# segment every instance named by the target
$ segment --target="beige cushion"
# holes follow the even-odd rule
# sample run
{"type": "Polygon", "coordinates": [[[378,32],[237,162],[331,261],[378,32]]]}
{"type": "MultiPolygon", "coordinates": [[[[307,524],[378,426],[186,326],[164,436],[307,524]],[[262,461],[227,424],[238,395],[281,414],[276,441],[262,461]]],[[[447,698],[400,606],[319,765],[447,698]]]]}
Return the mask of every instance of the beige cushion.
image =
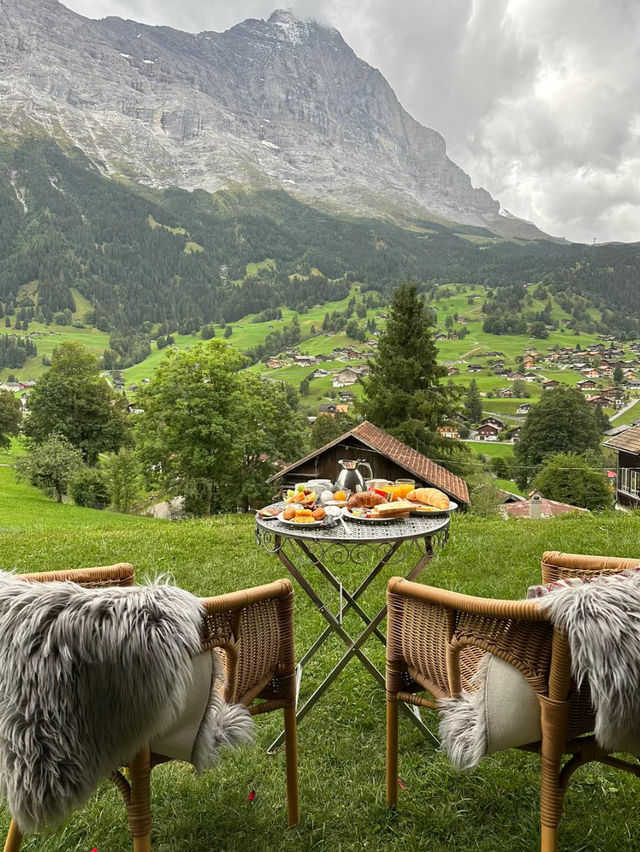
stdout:
{"type": "Polygon", "coordinates": [[[213,661],[213,651],[207,651],[192,658],[193,677],[191,687],[187,695],[183,711],[175,721],[171,728],[151,745],[152,752],[174,759],[191,762],[195,742],[209,703],[215,672],[213,661]]]}
{"type": "Polygon", "coordinates": [[[486,665],[484,696],[484,709],[487,743],[487,754],[539,741],[541,737],[540,714],[540,705],[537,696],[522,674],[516,667],[493,655],[489,655],[486,665]]]}

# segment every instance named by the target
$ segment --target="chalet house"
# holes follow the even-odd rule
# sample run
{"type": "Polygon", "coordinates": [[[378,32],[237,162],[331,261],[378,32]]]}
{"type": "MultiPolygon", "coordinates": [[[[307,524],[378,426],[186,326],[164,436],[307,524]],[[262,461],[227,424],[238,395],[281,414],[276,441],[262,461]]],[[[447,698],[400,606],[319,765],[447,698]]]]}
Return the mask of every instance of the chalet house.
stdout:
{"type": "Polygon", "coordinates": [[[521,428],[522,427],[518,426],[507,430],[506,438],[513,443],[519,442],[521,432],[521,428]]]}
{"type": "Polygon", "coordinates": [[[533,407],[533,403],[523,403],[516,409],[516,414],[521,414],[526,415],[533,407]]]}
{"type": "Polygon", "coordinates": [[[549,379],[542,382],[542,389],[547,390],[552,389],[559,386],[560,382],[553,379],[549,379]]]}
{"type": "Polygon", "coordinates": [[[444,438],[457,439],[460,437],[458,427],[454,425],[446,425],[444,426],[439,426],[438,429],[439,434],[444,438]]]}
{"type": "Polygon", "coordinates": [[[510,381],[523,380],[525,379],[525,374],[521,372],[512,372],[507,375],[507,379],[510,381]]]}
{"type": "Polygon", "coordinates": [[[500,429],[494,425],[490,423],[486,423],[479,427],[477,431],[478,432],[478,436],[481,440],[494,441],[498,440],[500,429]]]}
{"type": "Polygon", "coordinates": [[[278,368],[281,366],[281,362],[277,359],[273,358],[267,359],[266,366],[269,368],[273,369],[278,368]]]}
{"type": "Polygon", "coordinates": [[[618,504],[636,509],[640,508],[640,424],[629,427],[619,434],[613,436],[604,442],[604,446],[613,450],[617,453],[617,473],[616,496],[618,504]]]}
{"type": "Polygon", "coordinates": [[[527,382],[535,382],[538,378],[535,373],[529,372],[528,372],[524,374],[524,380],[527,382]]]}
{"type": "Polygon", "coordinates": [[[296,355],[293,359],[296,365],[303,366],[312,366],[317,364],[317,360],[315,356],[309,355],[296,355]]]}
{"type": "Polygon", "coordinates": [[[453,367],[449,367],[447,370],[447,375],[450,376],[458,375],[460,372],[459,368],[453,367]]]}
{"type": "Polygon", "coordinates": [[[502,366],[496,366],[494,369],[494,375],[499,376],[508,377],[510,373],[510,371],[502,366]]]}
{"type": "Polygon", "coordinates": [[[19,382],[9,381],[4,382],[0,382],[0,390],[4,390],[13,393],[17,392],[21,390],[21,386],[19,382]]]}
{"type": "Polygon", "coordinates": [[[469,364],[467,370],[468,368],[468,372],[479,372],[483,370],[483,366],[478,364],[469,364]]]}
{"type": "Polygon", "coordinates": [[[501,388],[498,393],[500,398],[515,398],[515,392],[510,388],[501,388]]]}
{"type": "Polygon", "coordinates": [[[584,376],[588,378],[599,378],[601,374],[599,370],[595,368],[588,368],[581,371],[584,376]]]}
{"type": "Polygon", "coordinates": [[[336,405],[336,413],[339,414],[348,414],[349,409],[349,405],[347,404],[342,403],[336,405]]]}
{"type": "Polygon", "coordinates": [[[363,353],[357,351],[352,349],[347,351],[346,356],[348,360],[360,360],[364,357],[363,353]]]}
{"type": "Polygon", "coordinates": [[[340,401],[344,403],[349,403],[354,402],[355,398],[355,394],[350,391],[340,391],[338,396],[340,401]]]}
{"type": "Polygon", "coordinates": [[[333,416],[336,414],[337,408],[336,404],[330,403],[321,403],[318,408],[318,414],[327,414],[333,416]]]}
{"type": "Polygon", "coordinates": [[[323,368],[318,368],[311,374],[311,378],[321,378],[325,377],[329,375],[329,371],[323,368]]]}
{"type": "Polygon", "coordinates": [[[605,407],[610,406],[610,400],[606,397],[599,394],[595,395],[586,397],[586,402],[594,408],[598,406],[605,407]]]}
{"type": "Polygon", "coordinates": [[[416,485],[436,487],[444,492],[463,509],[469,504],[469,495],[465,481],[448,471],[425,456],[367,421],[363,422],[321,448],[282,469],[267,481],[283,488],[311,479],[322,478],[335,480],[339,472],[338,459],[360,459],[371,464],[374,477],[392,480],[410,477],[416,481],[416,485]]]}
{"type": "Polygon", "coordinates": [[[500,430],[504,429],[505,423],[499,418],[494,416],[490,416],[483,419],[481,424],[490,424],[496,426],[500,430]]]}
{"type": "Polygon", "coordinates": [[[349,386],[355,384],[358,380],[360,376],[356,370],[352,368],[346,368],[334,374],[332,382],[332,386],[335,388],[339,388],[349,386]]]}
{"type": "Polygon", "coordinates": [[[581,391],[586,390],[595,389],[597,386],[596,382],[590,379],[586,379],[584,380],[578,381],[577,386],[581,391]]]}

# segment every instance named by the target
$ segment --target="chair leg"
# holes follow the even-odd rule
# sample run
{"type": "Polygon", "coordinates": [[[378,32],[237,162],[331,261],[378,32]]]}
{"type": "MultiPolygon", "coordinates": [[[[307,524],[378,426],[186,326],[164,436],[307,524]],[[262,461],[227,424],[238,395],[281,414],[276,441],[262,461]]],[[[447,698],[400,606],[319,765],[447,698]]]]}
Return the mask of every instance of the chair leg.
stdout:
{"type": "Polygon", "coordinates": [[[541,747],[541,798],[540,802],[541,824],[541,852],[558,852],[558,828],[563,812],[565,790],[561,780],[561,768],[566,738],[566,722],[568,702],[554,701],[539,695],[542,708],[541,720],[543,733],[541,747]]]}
{"type": "Polygon", "coordinates": [[[558,826],[553,827],[541,825],[541,852],[557,852],[558,848],[558,826]]]}
{"type": "Polygon", "coordinates": [[[18,829],[16,822],[12,819],[4,848],[4,852],[19,852],[22,842],[22,836],[18,829]]]}
{"type": "Polygon", "coordinates": [[[388,806],[394,808],[397,804],[398,772],[398,703],[396,699],[388,696],[386,704],[386,801],[388,806]]]}
{"type": "Polygon", "coordinates": [[[296,825],[300,822],[299,807],[298,767],[297,754],[297,737],[296,704],[292,702],[284,708],[285,747],[287,792],[288,826],[296,825]]]}
{"type": "Polygon", "coordinates": [[[133,852],[150,852],[151,848],[150,834],[151,824],[151,810],[150,787],[151,762],[149,749],[145,748],[132,760],[129,767],[130,785],[130,800],[127,806],[128,818],[133,841],[133,852]]]}

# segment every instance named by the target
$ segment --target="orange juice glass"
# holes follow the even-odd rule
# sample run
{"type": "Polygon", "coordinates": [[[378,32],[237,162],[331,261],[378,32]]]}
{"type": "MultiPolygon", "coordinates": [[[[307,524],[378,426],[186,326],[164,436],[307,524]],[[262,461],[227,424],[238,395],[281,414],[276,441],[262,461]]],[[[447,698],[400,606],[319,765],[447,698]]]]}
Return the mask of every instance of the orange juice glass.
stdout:
{"type": "Polygon", "coordinates": [[[393,487],[396,495],[398,495],[393,499],[402,499],[406,498],[407,494],[415,488],[415,481],[408,479],[397,479],[393,487]]]}

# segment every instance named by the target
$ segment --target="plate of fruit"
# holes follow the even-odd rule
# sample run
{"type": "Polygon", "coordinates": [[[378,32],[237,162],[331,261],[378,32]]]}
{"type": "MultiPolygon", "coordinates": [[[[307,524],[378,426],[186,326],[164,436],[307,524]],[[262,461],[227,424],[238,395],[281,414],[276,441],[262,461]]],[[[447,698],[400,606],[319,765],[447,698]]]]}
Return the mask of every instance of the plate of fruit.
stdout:
{"type": "Polygon", "coordinates": [[[278,520],[286,524],[293,526],[320,527],[324,526],[328,516],[324,509],[320,507],[313,509],[297,504],[292,504],[287,506],[278,516],[278,520]]]}
{"type": "Polygon", "coordinates": [[[312,489],[306,488],[304,484],[297,485],[295,490],[288,490],[285,497],[285,503],[288,505],[294,505],[301,506],[305,508],[310,508],[314,506],[317,496],[316,492],[312,489]]]}

